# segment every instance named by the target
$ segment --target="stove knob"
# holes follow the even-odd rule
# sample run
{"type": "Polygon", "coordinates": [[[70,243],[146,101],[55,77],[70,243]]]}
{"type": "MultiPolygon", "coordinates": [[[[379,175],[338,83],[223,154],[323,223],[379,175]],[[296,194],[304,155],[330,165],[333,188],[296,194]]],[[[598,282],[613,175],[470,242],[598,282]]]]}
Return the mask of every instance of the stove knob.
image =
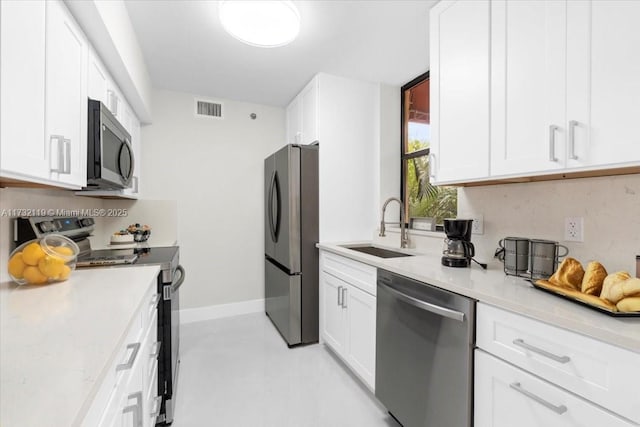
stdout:
{"type": "Polygon", "coordinates": [[[56,230],[56,228],[55,224],[51,221],[45,221],[38,223],[38,225],[39,230],[44,233],[56,230]]]}
{"type": "Polygon", "coordinates": [[[94,220],[91,218],[85,218],[80,221],[81,225],[81,226],[86,227],[90,226],[94,224],[94,220]]]}

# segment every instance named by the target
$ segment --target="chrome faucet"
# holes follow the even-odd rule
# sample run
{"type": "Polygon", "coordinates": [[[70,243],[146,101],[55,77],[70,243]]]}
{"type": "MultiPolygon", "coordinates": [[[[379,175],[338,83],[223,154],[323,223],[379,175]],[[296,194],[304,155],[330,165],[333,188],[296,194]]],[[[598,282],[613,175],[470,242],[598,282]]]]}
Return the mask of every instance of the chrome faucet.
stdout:
{"type": "Polygon", "coordinates": [[[380,228],[379,237],[385,237],[386,224],[399,224],[401,229],[401,248],[407,248],[409,242],[408,235],[407,231],[405,227],[404,216],[404,206],[403,202],[399,198],[391,197],[385,201],[382,207],[381,216],[380,228]],[[395,201],[399,203],[400,209],[400,216],[401,218],[399,222],[385,222],[385,212],[387,206],[391,201],[395,201]]]}

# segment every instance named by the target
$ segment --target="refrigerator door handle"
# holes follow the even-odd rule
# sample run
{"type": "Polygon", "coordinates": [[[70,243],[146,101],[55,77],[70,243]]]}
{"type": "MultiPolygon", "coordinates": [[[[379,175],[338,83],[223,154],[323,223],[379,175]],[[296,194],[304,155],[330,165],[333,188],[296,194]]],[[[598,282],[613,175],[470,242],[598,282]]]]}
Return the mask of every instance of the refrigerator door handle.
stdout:
{"type": "MultiPolygon", "coordinates": [[[[277,243],[279,236],[280,232],[281,218],[281,202],[280,185],[277,171],[275,171],[273,177],[272,187],[272,191],[275,195],[276,211],[274,217],[272,208],[272,226],[271,230],[272,240],[277,243]]],[[[273,204],[274,200],[271,196],[271,203],[273,204]]]]}
{"type": "Polygon", "coordinates": [[[275,233],[274,227],[273,208],[274,210],[273,201],[273,195],[275,183],[275,171],[271,177],[268,196],[269,203],[267,211],[268,221],[271,238],[274,243],[277,239],[275,233]]]}

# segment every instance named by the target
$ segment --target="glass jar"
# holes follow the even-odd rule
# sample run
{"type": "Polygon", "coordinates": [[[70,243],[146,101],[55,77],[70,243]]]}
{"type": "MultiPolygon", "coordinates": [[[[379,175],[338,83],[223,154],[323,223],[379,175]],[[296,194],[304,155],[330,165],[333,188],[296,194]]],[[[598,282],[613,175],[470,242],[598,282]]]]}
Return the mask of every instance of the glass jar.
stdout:
{"type": "Polygon", "coordinates": [[[79,248],[73,240],[59,234],[51,234],[39,239],[35,239],[22,244],[12,251],[8,263],[8,272],[11,279],[18,285],[39,285],[67,280],[76,266],[76,260],[79,253],[79,248]]]}

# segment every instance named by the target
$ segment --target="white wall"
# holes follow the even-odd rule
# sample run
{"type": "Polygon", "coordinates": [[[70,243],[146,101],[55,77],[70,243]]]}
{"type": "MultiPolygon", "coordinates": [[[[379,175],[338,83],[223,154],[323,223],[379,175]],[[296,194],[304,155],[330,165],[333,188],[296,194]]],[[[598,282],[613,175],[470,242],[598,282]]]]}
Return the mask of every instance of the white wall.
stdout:
{"type": "Polygon", "coordinates": [[[144,198],[176,200],[178,209],[178,241],[181,252],[181,263],[186,268],[187,278],[181,290],[181,308],[195,308],[264,298],[264,228],[263,217],[264,207],[263,182],[264,158],[285,144],[285,113],[283,108],[222,100],[224,119],[199,118],[194,116],[194,95],[155,89],[152,93],[152,108],[154,112],[154,124],[142,128],[143,142],[144,198]],[[257,120],[250,119],[250,113],[257,113],[257,120]]]}

